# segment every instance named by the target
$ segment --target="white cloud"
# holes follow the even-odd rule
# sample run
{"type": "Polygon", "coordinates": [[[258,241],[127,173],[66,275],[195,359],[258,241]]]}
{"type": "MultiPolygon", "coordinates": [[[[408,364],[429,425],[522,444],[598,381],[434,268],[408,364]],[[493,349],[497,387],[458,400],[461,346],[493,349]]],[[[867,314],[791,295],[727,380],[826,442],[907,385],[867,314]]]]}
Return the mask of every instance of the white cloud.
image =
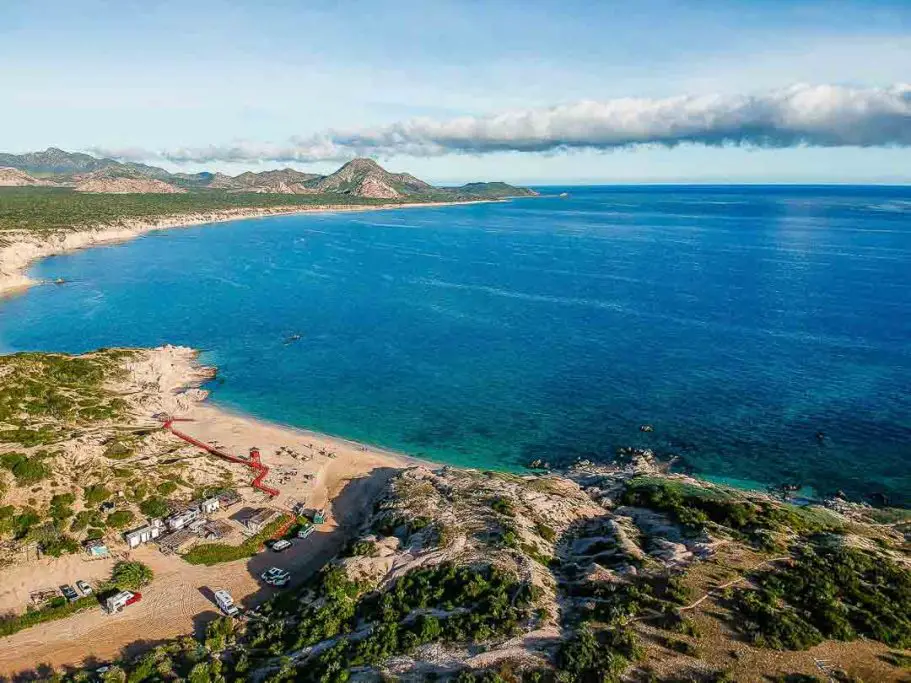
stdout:
{"type": "Polygon", "coordinates": [[[281,144],[248,142],[168,150],[159,152],[95,150],[110,156],[142,160],[164,160],[176,163],[240,162],[299,162],[340,161],[356,156],[391,157],[395,156],[430,157],[452,154],[480,155],[499,152],[550,153],[574,149],[607,150],[645,145],[669,147],[685,144],[763,148],[808,147],[870,147],[911,146],[911,85],[902,84],[886,88],[854,88],[830,85],[800,85],[756,95],[715,95],[683,96],[661,99],[622,98],[599,102],[587,101],[541,109],[516,110],[485,116],[469,116],[446,120],[418,118],[378,127],[349,131],[327,131],[319,134],[293,138],[281,144]]]}

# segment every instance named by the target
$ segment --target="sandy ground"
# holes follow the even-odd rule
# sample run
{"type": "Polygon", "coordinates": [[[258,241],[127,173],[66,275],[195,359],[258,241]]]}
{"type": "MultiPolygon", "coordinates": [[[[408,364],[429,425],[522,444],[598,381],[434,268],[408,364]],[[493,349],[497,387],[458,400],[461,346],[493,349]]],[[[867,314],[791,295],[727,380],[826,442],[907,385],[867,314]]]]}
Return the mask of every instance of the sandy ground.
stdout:
{"type": "MultiPolygon", "coordinates": [[[[291,570],[295,581],[303,580],[338,552],[369,511],[375,496],[396,471],[415,462],[404,457],[341,440],[266,423],[229,413],[201,402],[206,392],[184,386],[208,375],[195,366],[195,352],[182,347],[163,347],[144,354],[142,359],[130,364],[127,385],[157,389],[143,392],[137,400],[137,416],[149,416],[161,411],[192,420],[180,423],[180,429],[203,441],[216,441],[222,449],[245,455],[251,446],[259,447],[264,463],[277,472],[284,468],[299,470],[285,482],[270,481],[283,492],[270,505],[281,508],[298,501],[314,508],[327,506],[329,520],[307,539],[295,539],[293,549],[277,555],[268,550],[250,559],[211,567],[191,566],[178,557],[164,555],[151,545],[129,552],[129,558],[143,561],[154,569],[157,578],[142,591],[144,600],[111,617],[97,607],[69,618],[40,625],[0,640],[0,675],[16,674],[46,663],[55,666],[107,660],[173,637],[195,631],[218,613],[211,598],[213,590],[224,587],[244,606],[253,606],[272,594],[257,578],[270,565],[291,570]],[[295,458],[280,447],[302,454],[303,458],[295,458]]],[[[23,606],[31,589],[108,575],[112,562],[86,561],[77,556],[20,565],[0,575],[0,611],[23,606]]]]}
{"type": "Polygon", "coordinates": [[[127,241],[148,232],[178,227],[223,222],[250,218],[312,212],[356,212],[497,202],[505,200],[492,199],[461,202],[428,202],[408,204],[382,204],[370,206],[329,205],[226,209],[140,219],[123,219],[116,225],[89,226],[84,229],[63,231],[43,235],[22,231],[3,231],[0,246],[0,297],[7,296],[38,283],[26,276],[25,271],[34,261],[54,255],[105,244],[127,241]]]}

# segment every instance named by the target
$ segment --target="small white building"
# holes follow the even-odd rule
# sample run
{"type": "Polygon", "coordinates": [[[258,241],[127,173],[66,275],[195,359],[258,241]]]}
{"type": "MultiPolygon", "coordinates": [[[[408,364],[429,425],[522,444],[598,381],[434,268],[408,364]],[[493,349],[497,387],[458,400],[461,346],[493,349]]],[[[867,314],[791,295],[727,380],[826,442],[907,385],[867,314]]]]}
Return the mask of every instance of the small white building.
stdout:
{"type": "Polygon", "coordinates": [[[124,534],[124,540],[131,549],[135,548],[142,544],[147,543],[159,537],[165,527],[159,519],[153,519],[147,525],[124,534]]]}
{"type": "Polygon", "coordinates": [[[194,507],[167,518],[167,522],[168,528],[174,531],[182,529],[201,516],[199,509],[194,507]]]}
{"type": "Polygon", "coordinates": [[[200,507],[202,514],[212,514],[220,509],[220,503],[218,497],[212,497],[202,501],[200,504],[200,507]]]}

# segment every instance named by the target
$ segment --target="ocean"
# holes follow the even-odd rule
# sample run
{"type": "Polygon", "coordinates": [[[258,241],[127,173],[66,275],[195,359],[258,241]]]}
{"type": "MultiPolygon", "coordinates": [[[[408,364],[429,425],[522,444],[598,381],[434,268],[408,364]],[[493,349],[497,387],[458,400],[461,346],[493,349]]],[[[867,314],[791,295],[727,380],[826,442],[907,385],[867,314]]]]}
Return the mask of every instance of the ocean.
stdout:
{"type": "Polygon", "coordinates": [[[0,304],[0,350],[85,351],[103,346],[189,345],[203,350],[202,361],[219,366],[212,401],[266,419],[362,441],[453,465],[516,470],[537,457],[558,465],[580,458],[608,460],[619,446],[633,445],[679,456],[678,467],[712,479],[756,487],[786,483],[911,505],[911,188],[864,187],[644,186],[541,188],[548,196],[493,204],[264,218],[150,234],[133,242],[51,258],[33,266],[32,277],[67,280],[66,286],[40,286],[0,304]]]}

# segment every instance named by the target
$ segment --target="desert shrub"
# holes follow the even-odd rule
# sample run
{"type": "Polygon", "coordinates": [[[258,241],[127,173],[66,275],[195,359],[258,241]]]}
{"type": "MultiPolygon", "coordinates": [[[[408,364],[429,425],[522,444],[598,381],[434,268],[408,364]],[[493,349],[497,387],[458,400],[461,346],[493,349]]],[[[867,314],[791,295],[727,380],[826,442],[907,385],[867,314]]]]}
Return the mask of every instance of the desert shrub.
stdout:
{"type": "Polygon", "coordinates": [[[618,681],[632,660],[642,657],[633,632],[617,628],[606,629],[596,632],[587,624],[583,624],[571,637],[563,642],[558,650],[556,662],[557,680],[561,683],[585,683],[597,681],[603,683],[618,681]]]}
{"type": "Polygon", "coordinates": [[[852,640],[860,636],[904,649],[911,645],[911,570],[869,551],[846,547],[827,547],[819,542],[800,548],[794,563],[756,575],[757,590],[740,589],[731,603],[740,616],[736,623],[754,642],[778,649],[805,649],[824,639],[852,640]]]}
{"type": "MultiPolygon", "coordinates": [[[[365,638],[355,641],[340,640],[336,645],[308,661],[296,680],[321,680],[313,672],[333,671],[335,677],[326,680],[346,680],[350,666],[375,665],[392,656],[410,651],[419,645],[432,642],[482,642],[494,636],[511,633],[527,615],[534,598],[531,589],[512,574],[489,565],[470,567],[446,563],[433,568],[413,570],[402,577],[383,593],[358,598],[362,586],[349,580],[343,569],[335,567],[324,571],[314,591],[320,600],[304,609],[297,623],[296,639],[288,644],[294,648],[304,647],[352,630],[356,624],[365,624],[370,630],[365,638]],[[425,609],[445,610],[452,613],[444,618],[425,614],[409,619],[414,611],[425,609]]],[[[286,636],[281,633],[267,634],[261,631],[257,645],[286,636]]]]}
{"type": "Polygon", "coordinates": [[[225,617],[219,617],[207,625],[204,643],[206,648],[215,652],[219,652],[232,643],[234,636],[236,623],[233,619],[225,617]]]}
{"type": "Polygon", "coordinates": [[[26,537],[35,526],[41,522],[41,516],[33,508],[27,507],[23,507],[19,513],[12,518],[12,526],[14,538],[19,539],[26,537]]]}
{"type": "Polygon", "coordinates": [[[83,494],[86,504],[93,506],[98,505],[111,497],[111,492],[101,484],[94,484],[83,489],[83,494]]]}
{"type": "Polygon", "coordinates": [[[0,637],[5,637],[38,624],[67,617],[83,609],[98,605],[96,599],[91,596],[81,598],[71,603],[61,597],[49,603],[44,607],[39,609],[29,610],[22,614],[0,617],[0,637]]]}
{"type": "Polygon", "coordinates": [[[106,447],[103,453],[104,456],[113,460],[123,460],[131,457],[134,453],[134,443],[128,439],[113,439],[106,447]]]}
{"type": "Polygon", "coordinates": [[[71,506],[75,501],[75,496],[70,493],[54,495],[50,501],[49,516],[56,521],[60,522],[73,516],[74,512],[71,506]]]}
{"type": "Polygon", "coordinates": [[[499,497],[492,500],[490,504],[494,511],[507,516],[514,516],[514,511],[512,503],[509,499],[499,497]]]}
{"type": "Polygon", "coordinates": [[[620,501],[626,505],[645,507],[664,512],[687,529],[702,532],[710,522],[742,532],[790,530],[797,533],[804,534],[837,529],[841,525],[826,512],[762,500],[754,500],[723,490],[706,488],[674,481],[649,477],[637,477],[629,481],[620,501]]]}
{"type": "Polygon", "coordinates": [[[84,510],[77,513],[73,519],[70,526],[70,530],[74,532],[82,531],[89,526],[98,527],[104,527],[105,523],[102,518],[101,513],[96,510],[84,510]]]}
{"type": "Polygon", "coordinates": [[[59,557],[65,554],[70,554],[78,552],[80,547],[78,542],[71,537],[64,534],[60,534],[55,537],[49,539],[41,543],[42,551],[46,554],[55,557],[59,557]]]}
{"type": "Polygon", "coordinates": [[[18,485],[25,486],[41,482],[50,476],[50,469],[38,455],[30,457],[20,453],[12,452],[0,455],[0,465],[11,472],[15,478],[18,485]]]}
{"type": "Polygon", "coordinates": [[[538,535],[545,540],[549,542],[555,541],[556,537],[556,533],[554,529],[547,525],[542,523],[537,523],[535,526],[535,530],[538,535]]]}
{"type": "Polygon", "coordinates": [[[377,557],[379,553],[379,549],[376,543],[372,541],[360,540],[349,545],[345,552],[346,556],[352,557],[356,556],[377,557]]]}
{"type": "Polygon", "coordinates": [[[170,511],[167,502],[163,499],[156,496],[152,496],[141,502],[139,506],[142,513],[148,517],[153,518],[161,518],[167,516],[170,511]]]}
{"type": "Polygon", "coordinates": [[[169,480],[160,483],[156,488],[157,492],[163,496],[169,495],[177,490],[178,486],[176,482],[169,480]]]}
{"type": "Polygon", "coordinates": [[[106,522],[107,526],[114,529],[121,529],[134,522],[135,516],[133,512],[129,510],[117,510],[108,515],[106,522]]]}
{"type": "Polygon", "coordinates": [[[138,590],[152,581],[154,577],[154,572],[146,565],[137,561],[120,561],[115,564],[112,573],[112,581],[119,587],[132,590],[138,590]]]}

